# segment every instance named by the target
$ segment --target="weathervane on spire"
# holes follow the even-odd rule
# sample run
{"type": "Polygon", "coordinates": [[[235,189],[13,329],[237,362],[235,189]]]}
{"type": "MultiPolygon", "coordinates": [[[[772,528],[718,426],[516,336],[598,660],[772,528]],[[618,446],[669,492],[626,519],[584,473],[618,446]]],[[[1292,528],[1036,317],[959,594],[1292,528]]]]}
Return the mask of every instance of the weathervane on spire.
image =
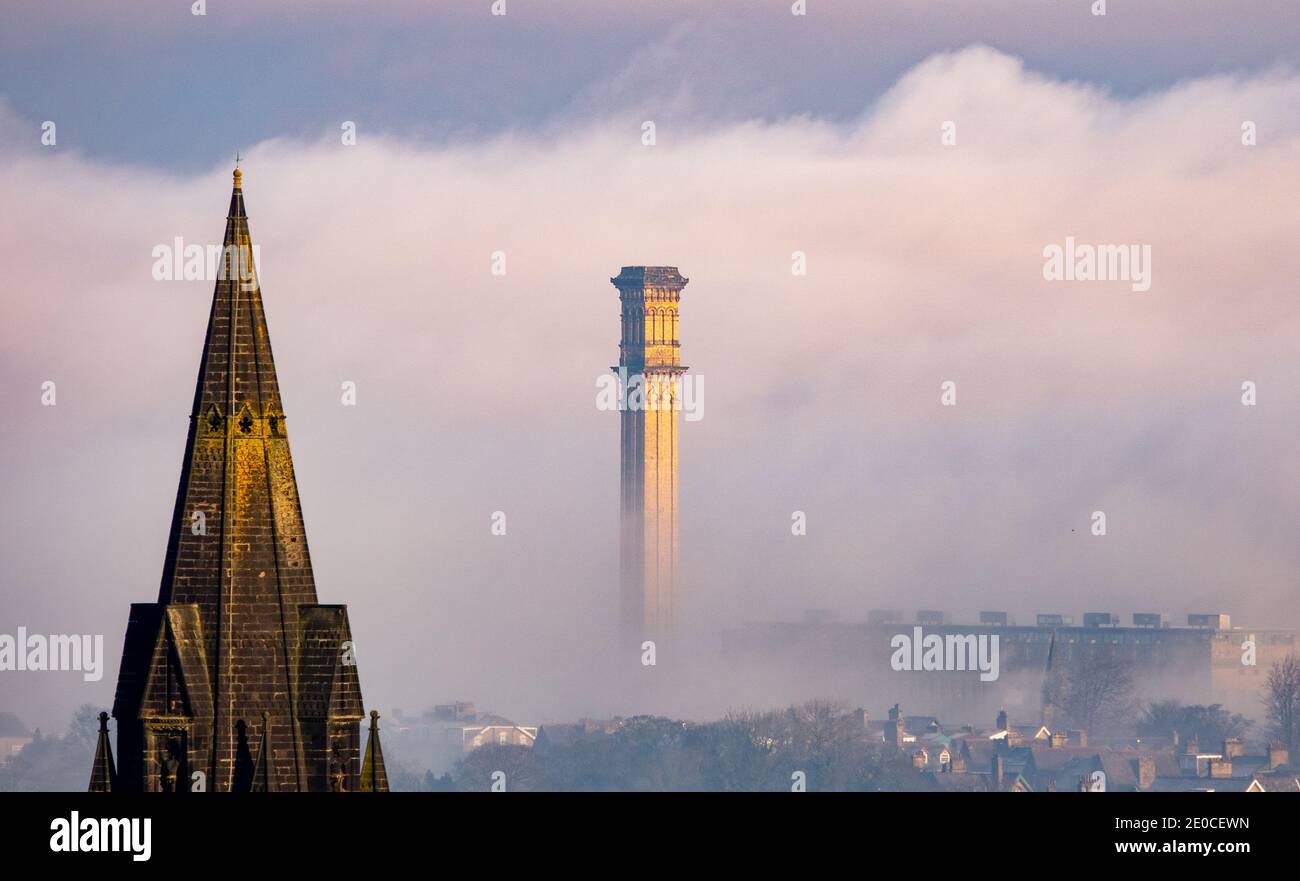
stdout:
{"type": "Polygon", "coordinates": [[[242,188],[242,173],[240,168],[240,164],[242,157],[238,151],[237,151],[235,160],[236,164],[233,175],[234,179],[234,184],[237,189],[242,188]]]}

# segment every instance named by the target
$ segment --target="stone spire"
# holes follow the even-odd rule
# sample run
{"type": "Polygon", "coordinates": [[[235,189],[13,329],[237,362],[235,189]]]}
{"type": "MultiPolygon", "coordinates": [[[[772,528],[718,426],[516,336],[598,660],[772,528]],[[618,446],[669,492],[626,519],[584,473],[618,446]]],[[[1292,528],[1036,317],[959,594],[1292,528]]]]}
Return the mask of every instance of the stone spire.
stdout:
{"type": "Polygon", "coordinates": [[[373,709],[370,713],[370,725],[369,736],[361,776],[361,791],[376,792],[388,792],[388,784],[382,751],[380,743],[378,723],[379,713],[373,709]]]}
{"type": "Polygon", "coordinates": [[[116,787],[116,772],[109,739],[108,726],[108,713],[101,712],[98,717],[100,725],[93,767],[88,792],[112,792],[116,787]]]}
{"type": "Polygon", "coordinates": [[[240,170],[236,168],[222,252],[190,417],[188,435],[157,603],[132,605],[113,715],[118,719],[122,789],[155,790],[175,777],[182,788],[243,792],[253,788],[255,744],[270,787],[286,791],[331,789],[330,763],[352,769],[340,784],[353,789],[360,744],[361,697],[345,607],[318,604],[283,409],[251,243],[240,170]]]}

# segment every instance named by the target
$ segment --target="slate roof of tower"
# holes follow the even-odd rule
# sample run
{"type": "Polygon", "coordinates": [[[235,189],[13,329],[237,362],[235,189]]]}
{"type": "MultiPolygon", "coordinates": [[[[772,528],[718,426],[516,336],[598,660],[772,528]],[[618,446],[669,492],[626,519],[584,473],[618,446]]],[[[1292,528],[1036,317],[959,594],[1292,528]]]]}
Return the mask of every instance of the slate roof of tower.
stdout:
{"type": "Polygon", "coordinates": [[[345,606],[318,604],[287,427],[256,267],[240,172],[236,168],[220,262],[205,335],[157,603],[132,604],[113,714],[119,721],[118,773],[128,788],[147,788],[160,756],[142,753],[161,738],[144,736],[150,725],[172,750],[180,749],[188,769],[204,770],[210,789],[330,789],[331,767],[343,763],[346,788],[354,789],[359,781],[362,701],[345,606]]]}

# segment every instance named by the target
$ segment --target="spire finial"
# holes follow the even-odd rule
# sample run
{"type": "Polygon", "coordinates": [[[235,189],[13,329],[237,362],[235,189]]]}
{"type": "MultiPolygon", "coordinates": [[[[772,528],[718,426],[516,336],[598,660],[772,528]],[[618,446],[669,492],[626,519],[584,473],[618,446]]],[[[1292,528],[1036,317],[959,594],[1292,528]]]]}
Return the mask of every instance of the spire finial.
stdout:
{"type": "Polygon", "coordinates": [[[241,156],[237,150],[235,161],[235,168],[233,173],[234,185],[234,189],[242,189],[242,172],[239,165],[242,159],[241,156]]]}

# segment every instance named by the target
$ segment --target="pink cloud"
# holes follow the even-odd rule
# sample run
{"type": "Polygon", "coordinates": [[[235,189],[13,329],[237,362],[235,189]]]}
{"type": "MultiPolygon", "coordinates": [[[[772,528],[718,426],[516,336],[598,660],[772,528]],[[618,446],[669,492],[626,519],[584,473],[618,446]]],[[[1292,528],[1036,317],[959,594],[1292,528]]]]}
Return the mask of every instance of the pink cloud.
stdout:
{"type": "MultiPolygon", "coordinates": [[[[973,48],[922,62],[849,128],[808,120],[658,130],[656,147],[642,147],[639,116],[616,117],[561,133],[429,146],[359,132],[357,146],[279,139],[249,149],[245,189],[321,595],[351,605],[370,693],[382,702],[467,695],[516,715],[626,709],[589,677],[589,654],[615,601],[617,417],[595,410],[595,380],[617,356],[617,298],[607,279],[627,263],[673,263],[692,279],[682,306],[683,359],[707,379],[706,417],[682,430],[686,613],[699,629],[829,605],[853,615],[909,597],[961,611],[987,604],[1080,606],[1229,610],[1257,621],[1297,620],[1294,587],[1300,320],[1294,307],[1300,191],[1299,76],[1202,79],[1132,101],[1038,76],[996,50],[973,48]],[[1069,236],[1081,242],[1150,244],[1154,283],[1144,294],[1123,283],[1046,283],[1042,249],[1069,236]],[[1098,507],[1111,513],[1105,548],[1071,533],[1098,507]],[[787,526],[792,509],[809,511],[809,536],[792,544],[787,526]],[[1244,379],[1259,383],[1260,406],[1241,407],[1238,388],[1244,379]],[[492,510],[509,513],[509,539],[488,535],[492,510]],[[939,407],[939,384],[957,381],[958,407],[939,407]],[[340,381],[358,383],[358,407],[339,406],[340,381]],[[790,275],[791,252],[807,252],[808,276],[790,275]],[[488,272],[496,250],[507,252],[507,276],[488,272]],[[1258,146],[1241,145],[1244,120],[1257,124],[1258,146]],[[943,122],[956,123],[956,146],[940,143],[943,122]]],[[[6,283],[0,355],[6,373],[1,605],[33,627],[119,636],[129,602],[153,599],[212,285],[151,280],[153,245],[218,239],[230,187],[227,167],[191,177],[125,170],[1,138],[0,185],[24,206],[0,216],[6,283]],[[38,405],[43,380],[59,381],[58,407],[38,405]]],[[[704,693],[661,696],[664,709],[701,709],[704,693]]],[[[0,129],[31,124],[0,112],[0,129]]]]}

